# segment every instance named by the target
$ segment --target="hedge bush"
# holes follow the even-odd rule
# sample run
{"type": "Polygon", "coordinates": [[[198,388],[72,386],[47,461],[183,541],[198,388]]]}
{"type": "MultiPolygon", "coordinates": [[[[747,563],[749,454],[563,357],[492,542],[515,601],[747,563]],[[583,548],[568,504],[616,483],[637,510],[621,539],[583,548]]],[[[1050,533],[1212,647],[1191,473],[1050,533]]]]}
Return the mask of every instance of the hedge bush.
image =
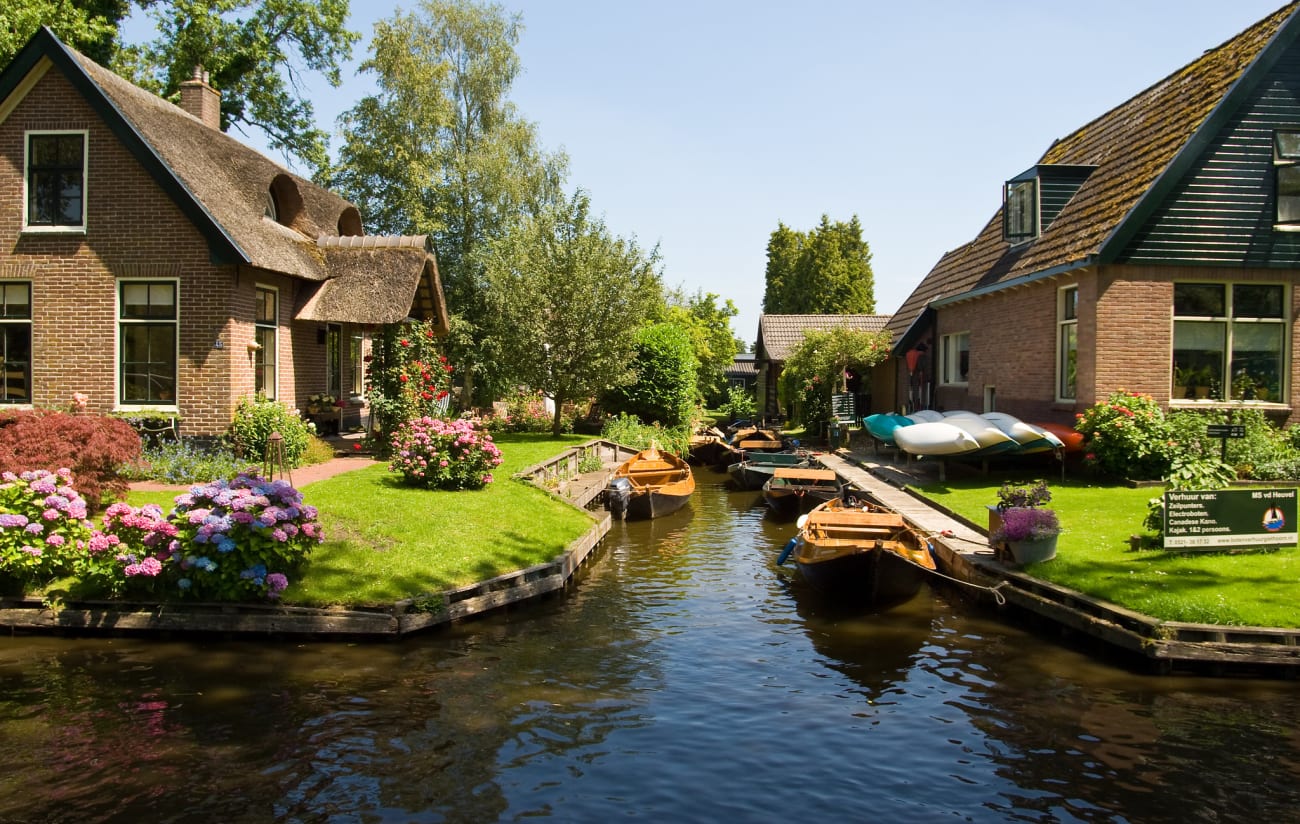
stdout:
{"type": "Polygon", "coordinates": [[[130,482],[121,474],[122,467],[136,461],[141,453],[141,440],[136,431],[125,421],[106,416],[73,414],[50,411],[22,411],[0,418],[0,471],[16,474],[41,469],[53,472],[65,468],[70,470],[74,484],[92,513],[101,509],[106,496],[116,498],[126,494],[130,482]]]}

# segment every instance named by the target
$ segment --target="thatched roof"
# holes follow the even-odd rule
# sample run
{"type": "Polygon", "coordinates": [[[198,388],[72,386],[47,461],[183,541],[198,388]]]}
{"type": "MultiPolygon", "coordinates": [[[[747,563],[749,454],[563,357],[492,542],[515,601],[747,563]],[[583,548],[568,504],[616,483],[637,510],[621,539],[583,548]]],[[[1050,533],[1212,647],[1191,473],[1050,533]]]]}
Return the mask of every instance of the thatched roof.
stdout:
{"type": "Polygon", "coordinates": [[[1039,275],[1097,261],[1106,262],[1141,218],[1141,204],[1176,176],[1181,163],[1191,162],[1189,145],[1217,113],[1229,108],[1235,94],[1244,93],[1239,82],[1284,28],[1300,4],[1292,3],[1055,143],[1039,158],[1038,165],[1096,167],[1055,219],[1031,243],[1013,247],[1002,238],[1003,213],[1000,208],[972,241],[945,254],[896,312],[889,326],[898,340],[933,301],[991,290],[1039,275]]]}
{"type": "Polygon", "coordinates": [[[413,238],[385,238],[391,243],[349,246],[353,238],[322,238],[320,242],[325,261],[333,276],[318,287],[296,314],[296,319],[367,324],[397,323],[408,317],[432,322],[436,330],[445,335],[448,330],[445,309],[440,300],[441,286],[435,259],[426,249],[427,238],[421,236],[413,238]],[[394,271],[419,273],[418,279],[410,280],[392,277],[394,271]]]}
{"type": "Polygon", "coordinates": [[[784,362],[803,340],[805,331],[825,331],[837,328],[847,328],[860,331],[873,332],[884,330],[891,316],[884,315],[851,314],[839,315],[817,315],[807,314],[785,315],[766,314],[760,316],[757,350],[769,360],[784,362]]]}
{"type": "Polygon", "coordinates": [[[355,206],[334,193],[302,177],[170,103],[124,80],[58,40],[47,28],[41,28],[0,76],[0,102],[21,89],[23,80],[47,61],[62,72],[100,114],[106,124],[206,238],[215,261],[250,266],[330,285],[313,295],[313,319],[345,322],[353,318],[406,317],[412,308],[409,302],[398,312],[393,303],[403,295],[412,300],[423,282],[437,287],[428,300],[445,325],[445,309],[432,252],[422,237],[415,253],[376,252],[374,244],[324,246],[317,238],[339,237],[343,232],[360,232],[360,218],[355,206]],[[279,222],[266,216],[267,193],[275,192],[279,222]],[[345,296],[345,291],[361,283],[365,290],[345,296]]]}

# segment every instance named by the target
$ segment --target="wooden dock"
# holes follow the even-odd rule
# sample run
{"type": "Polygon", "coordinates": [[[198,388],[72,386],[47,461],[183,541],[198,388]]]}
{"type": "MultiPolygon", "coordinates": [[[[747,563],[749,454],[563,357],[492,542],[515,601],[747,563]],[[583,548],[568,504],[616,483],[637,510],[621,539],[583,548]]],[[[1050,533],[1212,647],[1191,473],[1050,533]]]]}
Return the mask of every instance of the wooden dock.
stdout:
{"type": "Polygon", "coordinates": [[[1244,674],[1291,678],[1300,674],[1300,629],[1196,624],[1158,620],[1033,577],[1000,560],[989,545],[985,531],[902,488],[909,477],[889,463],[843,451],[818,455],[818,460],[852,486],[903,515],[912,526],[928,536],[943,574],[974,589],[987,601],[1071,633],[1085,635],[1148,665],[1148,669],[1165,674],[1177,672],[1219,675],[1244,674]]]}

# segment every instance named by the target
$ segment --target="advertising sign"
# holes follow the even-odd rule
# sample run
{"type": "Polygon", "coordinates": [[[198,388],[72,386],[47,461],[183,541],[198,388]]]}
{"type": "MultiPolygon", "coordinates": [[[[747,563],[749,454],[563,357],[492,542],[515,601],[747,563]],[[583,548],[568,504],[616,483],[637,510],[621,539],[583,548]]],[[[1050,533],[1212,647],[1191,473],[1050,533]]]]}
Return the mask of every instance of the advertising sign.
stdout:
{"type": "Polygon", "coordinates": [[[1164,548],[1207,549],[1296,545],[1299,536],[1297,529],[1297,488],[1277,488],[1273,489],[1241,489],[1202,491],[1190,490],[1168,491],[1164,497],[1164,548]]]}
{"type": "Polygon", "coordinates": [[[852,423],[855,419],[855,396],[851,393],[836,393],[832,395],[832,413],[835,419],[843,423],[852,423]]]}

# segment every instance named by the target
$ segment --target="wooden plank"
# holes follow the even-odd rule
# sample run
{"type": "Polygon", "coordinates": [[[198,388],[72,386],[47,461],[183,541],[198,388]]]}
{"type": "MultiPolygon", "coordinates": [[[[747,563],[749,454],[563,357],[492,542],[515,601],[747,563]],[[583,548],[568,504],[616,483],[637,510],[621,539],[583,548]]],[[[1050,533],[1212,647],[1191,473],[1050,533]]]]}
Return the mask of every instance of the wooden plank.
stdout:
{"type": "Polygon", "coordinates": [[[852,511],[834,511],[818,510],[809,514],[809,525],[828,526],[867,526],[900,528],[905,527],[906,523],[902,515],[890,512],[852,511]]]}
{"type": "Polygon", "coordinates": [[[757,439],[750,439],[739,442],[738,446],[742,449],[751,449],[778,448],[782,445],[780,441],[776,441],[757,439]]]}
{"type": "Polygon", "coordinates": [[[774,470],[774,477],[807,480],[822,480],[833,481],[838,479],[838,475],[834,471],[823,469],[816,469],[793,467],[779,467],[774,470]]]}

